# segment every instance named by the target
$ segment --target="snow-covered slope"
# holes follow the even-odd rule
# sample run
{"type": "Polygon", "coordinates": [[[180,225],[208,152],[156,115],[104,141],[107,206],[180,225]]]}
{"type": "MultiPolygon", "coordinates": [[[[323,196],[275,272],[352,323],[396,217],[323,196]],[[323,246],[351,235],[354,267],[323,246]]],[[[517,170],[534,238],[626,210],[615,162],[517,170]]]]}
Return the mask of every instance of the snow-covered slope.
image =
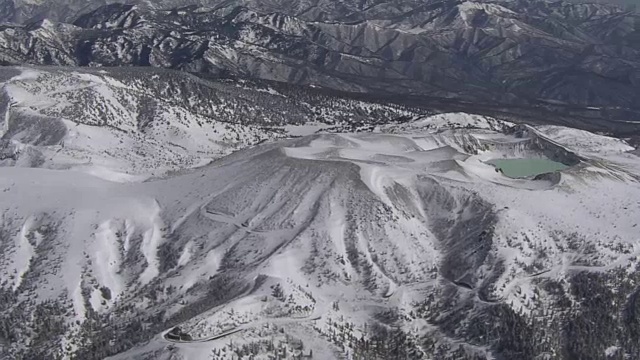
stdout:
{"type": "Polygon", "coordinates": [[[234,0],[190,0],[122,1],[39,0],[30,6],[19,6],[30,0],[0,0],[0,23],[5,20],[23,23],[0,25],[0,63],[79,66],[148,66],[176,69],[203,74],[226,74],[384,96],[396,93],[398,100],[430,105],[442,101],[458,110],[472,104],[495,112],[511,111],[536,118],[552,124],[571,124],[588,130],[612,132],[622,135],[638,130],[640,92],[637,87],[640,70],[639,16],[622,8],[600,4],[575,4],[565,1],[531,0],[524,1],[468,0],[234,0]]]}
{"type": "Polygon", "coordinates": [[[110,178],[126,180],[141,174],[162,174],[168,171],[200,165],[242,147],[279,136],[256,126],[226,123],[193,112],[183,106],[164,99],[151,98],[152,94],[145,93],[143,84],[127,84],[107,75],[67,72],[60,74],[29,69],[12,78],[3,86],[10,103],[6,111],[3,135],[12,139],[16,154],[16,162],[20,165],[36,165],[50,167],[72,167],[110,178]],[[43,127],[55,128],[46,139],[42,139],[43,127]]]}
{"type": "MultiPolygon", "coordinates": [[[[544,353],[561,358],[580,358],[594,347],[604,359],[605,350],[633,358],[640,352],[633,334],[639,321],[635,298],[638,275],[640,200],[640,162],[615,163],[620,159],[591,145],[589,154],[577,154],[559,138],[546,138],[546,131],[463,114],[450,114],[406,124],[381,126],[369,133],[318,134],[271,142],[240,150],[193,171],[140,183],[118,183],[66,170],[8,167],[0,172],[2,300],[0,307],[2,323],[15,325],[0,328],[1,349],[7,357],[100,359],[110,355],[115,359],[215,359],[319,358],[380,359],[399,358],[422,359],[533,358],[544,353]],[[510,180],[485,161],[505,157],[548,157],[571,166],[565,172],[510,180]],[[591,311],[604,301],[612,308],[603,314],[591,311]],[[596,339],[590,323],[601,325],[596,339]]],[[[590,133],[593,145],[607,142],[590,133]]]]}
{"type": "Polygon", "coordinates": [[[537,130],[541,132],[547,137],[557,142],[567,146],[576,151],[581,152],[598,154],[599,153],[622,153],[634,150],[635,149],[622,140],[606,136],[598,135],[585,131],[563,127],[546,125],[537,127],[537,130]]]}
{"type": "Polygon", "coordinates": [[[28,68],[0,68],[0,164],[33,167],[72,168],[117,181],[132,181],[199,166],[239,149],[299,132],[301,125],[315,121],[320,129],[327,124],[347,123],[364,118],[372,121],[416,114],[399,108],[347,99],[338,99],[301,92],[295,98],[286,92],[281,93],[270,87],[242,82],[207,81],[184,73],[150,69],[90,69],[28,68]]]}

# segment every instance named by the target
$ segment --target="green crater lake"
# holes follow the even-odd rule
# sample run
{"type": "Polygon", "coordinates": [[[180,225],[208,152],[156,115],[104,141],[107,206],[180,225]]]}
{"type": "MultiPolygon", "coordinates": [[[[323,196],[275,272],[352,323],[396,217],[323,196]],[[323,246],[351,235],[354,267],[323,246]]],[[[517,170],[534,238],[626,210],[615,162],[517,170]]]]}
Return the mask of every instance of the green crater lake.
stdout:
{"type": "Polygon", "coordinates": [[[564,164],[547,159],[533,158],[528,159],[524,158],[519,159],[495,159],[487,161],[487,163],[492,165],[497,169],[502,170],[503,175],[513,178],[519,178],[535,176],[540,174],[558,171],[568,168],[568,166],[564,164]]]}

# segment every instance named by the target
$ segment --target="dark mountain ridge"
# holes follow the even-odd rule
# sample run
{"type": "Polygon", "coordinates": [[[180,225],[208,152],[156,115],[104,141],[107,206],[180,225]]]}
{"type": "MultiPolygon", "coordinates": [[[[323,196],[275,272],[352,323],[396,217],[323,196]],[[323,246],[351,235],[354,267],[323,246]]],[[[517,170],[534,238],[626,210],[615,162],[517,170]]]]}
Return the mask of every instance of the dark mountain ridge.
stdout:
{"type": "Polygon", "coordinates": [[[448,0],[423,3],[383,2],[366,6],[347,3],[340,5],[321,1],[305,12],[300,1],[281,1],[277,13],[272,2],[258,3],[211,4],[206,8],[192,5],[163,11],[135,5],[110,4],[79,16],[68,24],[43,20],[20,25],[3,25],[0,29],[0,63],[76,66],[150,66],[177,69],[193,72],[261,79],[381,96],[408,95],[418,99],[428,97],[502,106],[575,108],[604,120],[633,121],[608,126],[635,127],[640,104],[640,16],[615,6],[541,1],[477,2],[448,0]]]}

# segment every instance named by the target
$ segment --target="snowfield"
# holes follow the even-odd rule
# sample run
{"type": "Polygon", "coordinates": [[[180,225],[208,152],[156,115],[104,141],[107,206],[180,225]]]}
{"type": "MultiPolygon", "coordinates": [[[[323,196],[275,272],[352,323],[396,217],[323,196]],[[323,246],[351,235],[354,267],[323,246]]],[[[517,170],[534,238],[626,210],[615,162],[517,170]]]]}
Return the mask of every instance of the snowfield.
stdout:
{"type": "Polygon", "coordinates": [[[200,166],[236,150],[265,140],[280,137],[276,133],[253,126],[221,122],[207,116],[199,115],[177,102],[156,97],[140,82],[130,82],[126,84],[106,74],[65,71],[55,71],[26,68],[20,74],[9,79],[3,86],[5,96],[9,98],[4,121],[5,136],[11,135],[15,147],[16,161],[20,166],[42,166],[54,168],[70,168],[117,182],[139,181],[152,176],[158,176],[181,169],[200,166]],[[42,137],[43,125],[57,130],[49,129],[48,138],[42,137]]]}
{"type": "MultiPolygon", "coordinates": [[[[0,277],[3,321],[17,325],[8,331],[15,341],[0,348],[8,357],[146,359],[297,359],[311,354],[319,359],[432,358],[497,358],[504,356],[489,337],[537,326],[531,333],[539,352],[557,352],[558,326],[584,308],[576,277],[612,275],[605,281],[632,288],[640,249],[640,160],[623,141],[566,128],[516,125],[476,115],[444,114],[381,126],[369,133],[318,133],[257,144],[258,140],[282,138],[288,135],[247,126],[216,123],[198,125],[199,120],[167,104],[158,118],[168,120],[141,132],[130,110],[142,104],[131,98],[130,108],[122,108],[117,89],[126,85],[110,78],[75,74],[67,79],[74,87],[87,86],[103,108],[83,123],[65,120],[67,105],[60,98],[68,85],[43,82],[45,74],[31,70],[11,79],[5,93],[11,98],[4,129],[21,153],[40,153],[40,166],[19,166],[22,158],[7,160],[0,174],[0,277]],[[506,177],[485,161],[505,157],[550,158],[570,166],[562,172],[518,179],[506,177]],[[42,133],[41,125],[20,126],[15,113],[55,116],[67,130],[56,139],[33,140],[42,133]],[[104,118],[118,122],[96,127],[104,118]],[[515,318],[522,323],[502,326],[515,318]]],[[[607,354],[633,354],[633,348],[621,341],[605,346],[607,354]]],[[[308,128],[299,128],[293,135],[307,134],[308,128]]]]}

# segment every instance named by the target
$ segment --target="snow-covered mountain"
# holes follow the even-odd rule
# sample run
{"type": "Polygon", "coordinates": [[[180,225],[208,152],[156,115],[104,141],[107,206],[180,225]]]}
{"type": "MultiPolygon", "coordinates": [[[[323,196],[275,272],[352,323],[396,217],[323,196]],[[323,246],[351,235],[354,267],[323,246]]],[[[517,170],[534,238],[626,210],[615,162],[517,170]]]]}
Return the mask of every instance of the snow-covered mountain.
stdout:
{"type": "Polygon", "coordinates": [[[280,85],[277,90],[266,84],[231,81],[209,81],[182,73],[144,68],[100,69],[26,68],[1,68],[0,109],[2,124],[0,147],[0,164],[18,166],[81,170],[115,180],[127,181],[155,176],[199,166],[239,149],[269,140],[305,133],[324,127],[353,125],[365,122],[369,124],[424,114],[400,106],[366,102],[285,88],[280,85]]]}
{"type": "Polygon", "coordinates": [[[5,358],[148,359],[298,359],[305,356],[321,359],[423,359],[634,358],[639,356],[640,304],[637,300],[640,205],[640,162],[632,147],[617,139],[561,127],[518,125],[479,115],[456,113],[429,115],[387,105],[326,97],[290,96],[278,90],[246,83],[206,81],[167,71],[23,68],[3,71],[4,159],[0,174],[0,299],[0,352],[5,358]],[[509,178],[488,162],[504,158],[532,158],[562,163],[566,170],[521,178],[509,178]],[[364,116],[370,126],[357,126],[364,116]]]}
{"type": "Polygon", "coordinates": [[[30,5],[52,10],[51,17],[0,26],[0,63],[81,66],[151,66],[211,74],[223,74],[382,95],[418,96],[417,102],[427,102],[429,97],[456,99],[499,107],[530,106],[553,109],[556,118],[578,111],[583,123],[602,121],[609,124],[609,132],[618,127],[638,130],[640,69],[640,15],[616,6],[540,0],[521,1],[403,0],[343,1],[323,0],[163,1],[104,5],[100,2],[90,2],[87,9],[70,1],[47,0],[30,5]],[[54,16],[65,6],[84,9],[65,19],[54,16]]]}
{"type": "Polygon", "coordinates": [[[611,5],[539,0],[162,0],[158,1],[0,0],[0,359],[164,359],[168,360],[271,359],[640,359],[640,152],[620,137],[637,140],[640,133],[640,19],[636,12],[611,5]]]}

